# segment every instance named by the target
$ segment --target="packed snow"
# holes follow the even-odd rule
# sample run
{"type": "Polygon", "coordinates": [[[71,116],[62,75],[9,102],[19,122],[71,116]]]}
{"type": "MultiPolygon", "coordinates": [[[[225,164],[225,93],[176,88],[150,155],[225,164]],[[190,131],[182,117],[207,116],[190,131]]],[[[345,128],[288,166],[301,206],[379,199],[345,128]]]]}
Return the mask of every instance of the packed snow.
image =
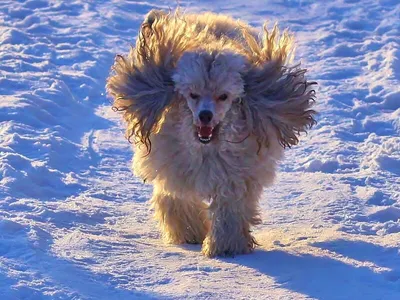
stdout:
{"type": "Polygon", "coordinates": [[[282,28],[289,27],[297,39],[297,58],[309,71],[309,78],[318,81],[318,125],[302,138],[299,145],[288,150],[275,185],[267,190],[261,202],[264,223],[253,230],[261,246],[252,254],[228,258],[209,259],[202,256],[199,245],[167,245],[161,240],[148,203],[152,188],[131,174],[129,167],[132,152],[131,145],[125,140],[120,115],[112,111],[105,90],[105,83],[116,53],[126,53],[135,41],[139,26],[145,15],[152,8],[173,9],[178,4],[168,1],[1,0],[0,8],[0,299],[369,299],[400,299],[400,4],[398,0],[346,0],[324,1],[305,0],[237,1],[180,1],[180,7],[191,12],[212,11],[231,15],[259,27],[268,19],[270,26],[277,21],[282,28]]]}

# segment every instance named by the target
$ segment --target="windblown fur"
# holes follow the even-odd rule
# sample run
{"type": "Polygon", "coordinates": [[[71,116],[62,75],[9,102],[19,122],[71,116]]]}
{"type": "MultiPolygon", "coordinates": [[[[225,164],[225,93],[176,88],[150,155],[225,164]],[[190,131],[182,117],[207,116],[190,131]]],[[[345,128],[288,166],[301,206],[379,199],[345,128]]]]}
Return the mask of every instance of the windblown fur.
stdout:
{"type": "Polygon", "coordinates": [[[286,31],[281,36],[277,26],[269,31],[265,25],[260,33],[246,24],[226,16],[209,13],[201,14],[185,14],[153,10],[149,13],[141,27],[136,46],[132,48],[128,56],[118,55],[107,83],[107,90],[114,100],[113,107],[122,112],[127,125],[126,136],[136,145],[133,166],[134,173],[154,185],[152,203],[164,237],[172,243],[203,243],[203,253],[208,256],[237,254],[251,252],[256,243],[250,232],[250,226],[261,223],[258,204],[263,188],[271,184],[274,178],[277,163],[282,157],[284,148],[297,144],[300,133],[305,132],[315,123],[313,105],[315,94],[313,87],[316,82],[308,82],[305,77],[306,70],[297,66],[287,66],[293,55],[293,36],[286,31]],[[218,125],[219,131],[212,143],[203,146],[193,134],[194,113],[187,100],[193,89],[214,95],[223,89],[228,90],[232,101],[231,106],[224,104],[223,118],[218,125]],[[202,201],[212,199],[211,205],[207,205],[202,201]]]}

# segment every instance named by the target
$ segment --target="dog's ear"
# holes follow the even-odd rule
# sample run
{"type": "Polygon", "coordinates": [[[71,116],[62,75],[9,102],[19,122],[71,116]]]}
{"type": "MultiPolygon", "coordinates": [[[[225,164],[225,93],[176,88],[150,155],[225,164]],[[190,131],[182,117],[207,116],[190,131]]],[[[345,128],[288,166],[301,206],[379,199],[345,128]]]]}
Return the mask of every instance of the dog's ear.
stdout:
{"type": "Polygon", "coordinates": [[[272,127],[275,131],[280,143],[284,147],[290,147],[298,143],[298,137],[301,132],[305,132],[316,123],[314,118],[315,112],[312,108],[315,98],[315,92],[313,88],[317,82],[308,82],[305,77],[306,69],[301,69],[299,65],[292,67],[285,66],[293,52],[293,38],[286,30],[280,37],[277,25],[270,31],[264,26],[262,41],[257,41],[253,35],[244,31],[243,35],[248,45],[248,55],[250,62],[250,66],[248,70],[243,76],[245,84],[245,95],[243,99],[243,104],[250,120],[249,125],[261,144],[268,143],[268,133],[272,127]]]}
{"type": "Polygon", "coordinates": [[[131,48],[130,52],[127,56],[117,55],[112,70],[112,75],[108,78],[106,87],[108,92],[113,98],[113,109],[119,111],[124,111],[124,120],[128,123],[126,134],[129,140],[133,137],[134,141],[143,143],[149,152],[151,148],[150,135],[158,130],[166,110],[174,98],[174,84],[171,78],[176,62],[174,54],[180,51],[179,44],[173,43],[184,34],[170,15],[161,11],[151,11],[147,16],[141,27],[135,47],[131,48]],[[166,31],[171,28],[170,24],[175,25],[175,30],[166,31]]]}

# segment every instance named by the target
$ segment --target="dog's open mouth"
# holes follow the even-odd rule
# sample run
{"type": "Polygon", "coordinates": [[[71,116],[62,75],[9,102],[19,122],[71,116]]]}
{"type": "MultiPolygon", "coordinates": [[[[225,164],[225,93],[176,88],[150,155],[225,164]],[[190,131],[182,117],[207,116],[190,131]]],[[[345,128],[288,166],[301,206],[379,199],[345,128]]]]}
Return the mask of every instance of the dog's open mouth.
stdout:
{"type": "Polygon", "coordinates": [[[200,126],[198,127],[197,128],[197,134],[198,138],[201,143],[206,144],[210,142],[212,140],[213,136],[214,127],[208,126],[200,126]]]}

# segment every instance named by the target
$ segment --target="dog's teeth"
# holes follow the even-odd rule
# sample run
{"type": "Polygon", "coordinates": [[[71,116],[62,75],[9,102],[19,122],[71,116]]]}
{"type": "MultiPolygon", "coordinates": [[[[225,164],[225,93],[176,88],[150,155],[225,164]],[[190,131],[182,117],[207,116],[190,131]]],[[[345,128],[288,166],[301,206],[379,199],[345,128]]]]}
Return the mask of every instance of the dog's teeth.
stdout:
{"type": "Polygon", "coordinates": [[[209,143],[211,140],[213,135],[212,132],[207,136],[205,136],[201,135],[200,131],[199,129],[198,136],[199,141],[201,141],[203,143],[209,143]]]}
{"type": "Polygon", "coordinates": [[[207,142],[209,142],[211,139],[211,137],[204,138],[204,137],[199,136],[200,141],[207,142]]]}

